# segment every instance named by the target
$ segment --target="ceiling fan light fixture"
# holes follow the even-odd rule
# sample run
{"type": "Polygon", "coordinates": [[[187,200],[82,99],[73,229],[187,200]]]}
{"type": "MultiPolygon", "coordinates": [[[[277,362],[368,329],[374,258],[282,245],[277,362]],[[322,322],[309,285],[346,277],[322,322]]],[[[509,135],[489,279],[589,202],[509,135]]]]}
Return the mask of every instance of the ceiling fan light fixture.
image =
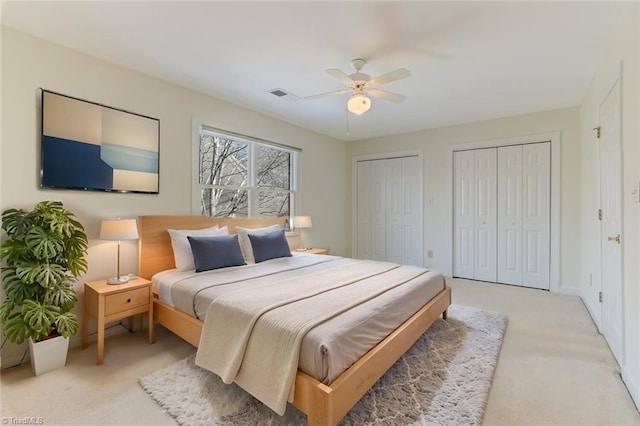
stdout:
{"type": "Polygon", "coordinates": [[[348,111],[357,115],[360,115],[368,111],[371,107],[371,100],[367,96],[360,94],[356,94],[349,99],[347,106],[348,111]]]}

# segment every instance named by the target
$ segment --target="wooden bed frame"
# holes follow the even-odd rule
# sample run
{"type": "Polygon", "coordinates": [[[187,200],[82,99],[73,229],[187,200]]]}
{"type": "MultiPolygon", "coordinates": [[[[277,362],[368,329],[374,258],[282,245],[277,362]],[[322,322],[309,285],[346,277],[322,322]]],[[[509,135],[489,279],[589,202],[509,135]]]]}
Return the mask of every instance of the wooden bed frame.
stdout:
{"type": "MultiPolygon", "coordinates": [[[[330,384],[326,385],[301,371],[297,372],[293,405],[307,415],[307,425],[320,426],[336,425],[373,385],[414,343],[432,324],[441,314],[446,320],[448,307],[451,303],[451,289],[446,287],[419,310],[330,384]]],[[[139,216],[138,223],[140,236],[139,255],[139,276],[150,280],[152,275],[163,270],[174,268],[175,264],[170,239],[166,229],[199,229],[215,225],[228,226],[230,233],[235,233],[235,225],[250,228],[261,227],[278,223],[282,225],[284,219],[272,218],[257,219],[235,218],[214,218],[199,216],[139,216]]],[[[196,347],[199,343],[203,322],[161,302],[154,294],[153,316],[155,321],[196,347]]]]}

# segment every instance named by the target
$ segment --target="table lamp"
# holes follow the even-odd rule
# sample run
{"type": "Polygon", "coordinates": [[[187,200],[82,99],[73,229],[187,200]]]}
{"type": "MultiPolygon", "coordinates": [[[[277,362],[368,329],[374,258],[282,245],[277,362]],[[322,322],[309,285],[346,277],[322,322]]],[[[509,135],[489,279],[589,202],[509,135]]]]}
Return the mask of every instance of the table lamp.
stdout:
{"type": "Polygon", "coordinates": [[[117,276],[108,278],[107,283],[110,284],[123,284],[129,282],[129,276],[120,276],[120,240],[134,240],[139,238],[138,233],[136,219],[107,219],[102,221],[100,234],[99,238],[103,240],[118,241],[117,262],[117,276]]]}
{"type": "MultiPolygon", "coordinates": [[[[295,228],[305,229],[306,228],[311,228],[312,226],[312,220],[310,216],[295,216],[294,219],[294,224],[295,228]]],[[[302,232],[300,232],[300,245],[302,249],[306,249],[303,244],[303,241],[302,232]]]]}

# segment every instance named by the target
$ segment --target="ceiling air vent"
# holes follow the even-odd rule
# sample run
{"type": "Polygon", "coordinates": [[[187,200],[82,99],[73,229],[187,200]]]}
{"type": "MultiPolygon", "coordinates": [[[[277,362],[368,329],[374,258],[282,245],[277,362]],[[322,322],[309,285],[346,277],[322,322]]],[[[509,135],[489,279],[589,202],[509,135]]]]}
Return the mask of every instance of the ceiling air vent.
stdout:
{"type": "Polygon", "coordinates": [[[297,96],[284,90],[279,88],[275,88],[275,89],[269,91],[269,93],[273,94],[273,95],[285,100],[293,102],[298,100],[301,99],[297,96]]]}

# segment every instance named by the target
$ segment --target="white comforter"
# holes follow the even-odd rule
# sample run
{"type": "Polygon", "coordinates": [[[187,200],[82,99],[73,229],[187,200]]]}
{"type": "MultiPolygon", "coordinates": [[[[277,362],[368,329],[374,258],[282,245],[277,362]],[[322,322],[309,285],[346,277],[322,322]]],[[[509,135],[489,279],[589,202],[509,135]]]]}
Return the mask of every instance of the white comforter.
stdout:
{"type": "Polygon", "coordinates": [[[217,374],[227,383],[235,382],[279,414],[284,414],[287,402],[292,400],[301,340],[310,329],[346,311],[386,292],[410,282],[427,273],[423,268],[379,262],[337,258],[331,261],[316,265],[282,276],[274,283],[273,277],[267,276],[252,280],[250,292],[244,285],[236,291],[229,292],[218,298],[211,304],[205,319],[200,344],[196,358],[196,364],[217,374]]]}

